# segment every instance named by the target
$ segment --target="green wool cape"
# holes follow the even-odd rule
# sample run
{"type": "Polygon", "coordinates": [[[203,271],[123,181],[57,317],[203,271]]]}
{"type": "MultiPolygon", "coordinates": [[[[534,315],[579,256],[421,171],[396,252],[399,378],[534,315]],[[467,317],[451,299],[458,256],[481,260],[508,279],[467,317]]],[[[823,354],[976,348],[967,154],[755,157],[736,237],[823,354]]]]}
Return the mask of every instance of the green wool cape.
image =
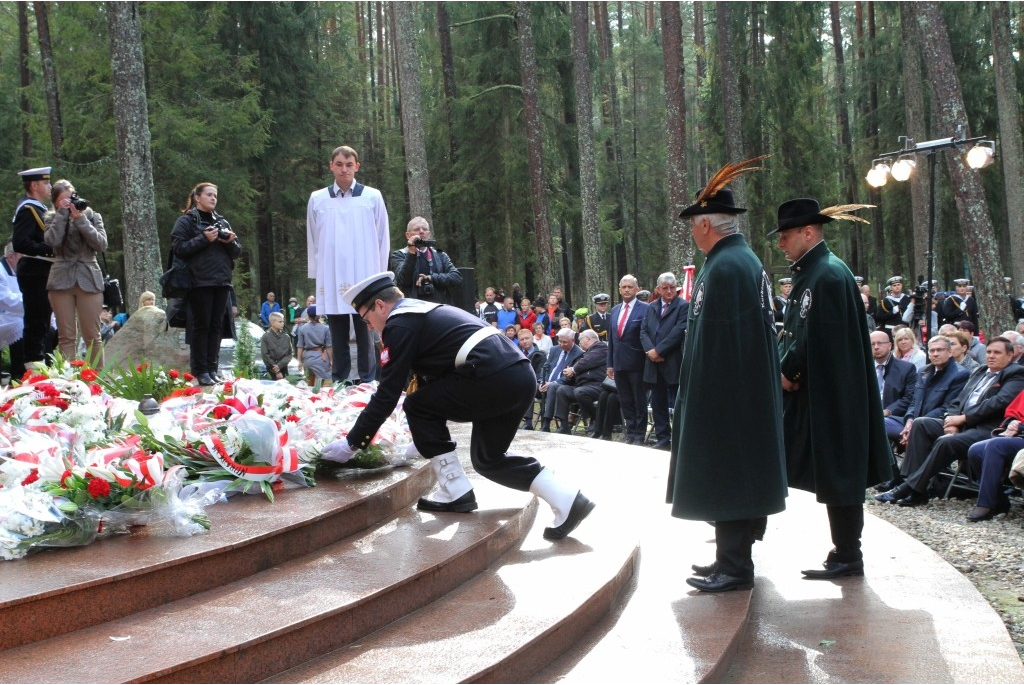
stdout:
{"type": "Polygon", "coordinates": [[[793,284],[779,345],[782,374],[800,386],[796,392],[783,392],[785,441],[789,486],[815,493],[819,502],[838,506],[863,504],[866,487],[892,478],[890,449],[884,428],[881,401],[870,348],[869,331],[862,300],[850,269],[821,242],[792,264],[793,284]]]}
{"type": "Polygon", "coordinates": [[[719,521],[755,518],[783,511],[787,494],[781,418],[781,389],[770,281],[761,264],[740,233],[721,238],[710,251],[695,282],[690,305],[677,400],[674,411],[672,450],[667,494],[673,516],[690,520],[719,521]]]}

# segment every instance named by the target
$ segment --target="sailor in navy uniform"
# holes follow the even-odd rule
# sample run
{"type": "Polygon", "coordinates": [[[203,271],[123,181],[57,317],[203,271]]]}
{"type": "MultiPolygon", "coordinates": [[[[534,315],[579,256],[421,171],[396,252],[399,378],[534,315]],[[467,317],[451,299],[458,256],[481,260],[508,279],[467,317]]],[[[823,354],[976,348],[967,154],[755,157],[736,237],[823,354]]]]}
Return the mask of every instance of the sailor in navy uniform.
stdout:
{"type": "Polygon", "coordinates": [[[610,314],[609,309],[610,299],[610,295],[606,293],[599,293],[592,298],[595,305],[595,311],[584,317],[579,327],[579,331],[590,329],[595,331],[599,335],[599,340],[607,342],[610,325],[610,314]]]}
{"type": "Polygon", "coordinates": [[[886,282],[890,293],[879,301],[875,318],[878,325],[889,329],[901,324],[910,325],[913,315],[911,298],[903,290],[904,285],[902,276],[893,276],[886,282]]]}
{"type": "MultiPolygon", "coordinates": [[[[1024,319],[1024,296],[1014,298],[1011,294],[1010,301],[1011,311],[1014,321],[1019,322],[1024,319]]],[[[1019,284],[1023,290],[1024,288],[1024,283],[1019,284]]]]}
{"type": "MultiPolygon", "coordinates": [[[[43,217],[48,210],[44,202],[50,199],[51,185],[50,181],[51,167],[39,167],[19,172],[27,195],[19,200],[12,221],[12,248],[22,255],[17,267],[17,279],[22,293],[24,309],[23,353],[25,363],[44,360],[53,347],[50,341],[50,321],[52,311],[47,292],[47,283],[53,259],[52,249],[44,240],[45,227],[43,217]]],[[[14,368],[12,372],[12,378],[21,375],[25,370],[14,368]]]]}
{"type": "Polygon", "coordinates": [[[976,299],[968,295],[968,279],[954,279],[955,292],[946,296],[942,303],[941,316],[945,323],[956,324],[963,320],[970,320],[978,328],[978,312],[976,299]]]}
{"type": "Polygon", "coordinates": [[[562,482],[533,458],[506,454],[526,409],[533,401],[537,383],[532,367],[518,347],[498,330],[459,308],[404,297],[393,283],[394,273],[384,272],[365,279],[345,292],[344,299],[373,330],[381,331],[380,385],[346,437],[325,446],[322,458],[343,463],[368,445],[386,418],[392,413],[411,374],[415,374],[419,387],[407,395],[403,406],[417,452],[429,460],[439,486],[429,497],[419,498],[418,509],[433,512],[469,512],[478,508],[473,489],[460,463],[446,421],[471,422],[474,430],[469,455],[478,474],[507,487],[532,493],[552,506],[555,522],[543,531],[546,540],[564,539],[595,507],[577,488],[562,482]]]}
{"type": "Polygon", "coordinates": [[[780,293],[773,297],[776,332],[781,332],[785,316],[789,303],[789,296],[792,289],[792,278],[788,277],[778,279],[780,287],[780,293]]]}

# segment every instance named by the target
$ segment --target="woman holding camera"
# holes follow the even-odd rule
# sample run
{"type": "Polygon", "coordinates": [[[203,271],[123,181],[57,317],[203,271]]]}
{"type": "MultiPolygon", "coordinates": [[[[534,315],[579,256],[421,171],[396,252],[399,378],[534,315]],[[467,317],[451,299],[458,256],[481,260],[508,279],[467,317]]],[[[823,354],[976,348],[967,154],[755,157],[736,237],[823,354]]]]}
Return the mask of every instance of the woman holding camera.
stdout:
{"type": "Polygon", "coordinates": [[[52,184],[51,197],[54,209],[45,215],[44,222],[47,228],[43,235],[44,241],[52,248],[54,257],[47,282],[48,298],[56,319],[60,352],[66,360],[75,360],[78,331],[80,328],[90,363],[96,369],[103,367],[103,354],[100,317],[103,305],[104,277],[95,256],[107,248],[107,237],[101,215],[88,206],[88,202],[78,197],[72,184],[66,180],[60,180],[52,184]]]}
{"type": "Polygon", "coordinates": [[[171,241],[173,254],[187,263],[191,279],[191,287],[186,298],[188,305],[187,333],[190,341],[190,360],[191,372],[202,386],[211,386],[224,380],[217,372],[221,340],[226,320],[230,326],[228,310],[234,260],[240,255],[242,249],[230,225],[224,217],[215,211],[217,203],[217,187],[210,182],[196,184],[189,195],[186,206],[171,232],[171,241]]]}

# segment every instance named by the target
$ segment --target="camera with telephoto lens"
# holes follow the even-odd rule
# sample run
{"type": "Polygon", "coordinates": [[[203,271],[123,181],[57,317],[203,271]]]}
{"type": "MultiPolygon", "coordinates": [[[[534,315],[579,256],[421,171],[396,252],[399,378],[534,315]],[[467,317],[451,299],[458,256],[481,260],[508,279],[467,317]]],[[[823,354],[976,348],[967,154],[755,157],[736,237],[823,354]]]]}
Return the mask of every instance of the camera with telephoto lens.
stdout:
{"type": "Polygon", "coordinates": [[[89,207],[89,201],[79,197],[78,193],[73,193],[70,197],[70,201],[73,207],[80,212],[89,207]]]}
{"type": "Polygon", "coordinates": [[[928,287],[924,284],[916,286],[910,296],[915,305],[924,303],[929,291],[928,287]]]}
{"type": "Polygon", "coordinates": [[[435,239],[425,239],[420,237],[416,237],[413,244],[416,248],[429,247],[436,248],[437,244],[435,239]]]}

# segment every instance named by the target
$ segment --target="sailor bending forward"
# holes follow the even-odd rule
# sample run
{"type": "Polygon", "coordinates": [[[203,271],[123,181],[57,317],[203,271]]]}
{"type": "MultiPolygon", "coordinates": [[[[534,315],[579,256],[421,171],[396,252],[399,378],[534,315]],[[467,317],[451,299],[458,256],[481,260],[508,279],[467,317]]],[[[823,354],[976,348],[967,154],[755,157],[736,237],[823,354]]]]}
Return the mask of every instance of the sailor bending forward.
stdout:
{"type": "Polygon", "coordinates": [[[393,273],[386,272],[367,278],[350,288],[342,297],[372,329],[382,333],[380,386],[346,437],[325,446],[323,458],[343,463],[368,444],[395,407],[412,372],[417,376],[418,388],[406,396],[403,406],[417,452],[429,459],[438,483],[438,490],[417,502],[420,510],[436,512],[470,512],[478,508],[475,495],[458,458],[446,421],[473,423],[470,451],[472,463],[478,474],[507,487],[531,493],[548,503],[554,512],[553,525],[544,529],[546,540],[564,539],[596,506],[576,488],[562,482],[533,458],[506,454],[526,410],[534,398],[536,379],[529,361],[507,337],[478,318],[454,307],[408,298],[393,284],[393,273]]]}

